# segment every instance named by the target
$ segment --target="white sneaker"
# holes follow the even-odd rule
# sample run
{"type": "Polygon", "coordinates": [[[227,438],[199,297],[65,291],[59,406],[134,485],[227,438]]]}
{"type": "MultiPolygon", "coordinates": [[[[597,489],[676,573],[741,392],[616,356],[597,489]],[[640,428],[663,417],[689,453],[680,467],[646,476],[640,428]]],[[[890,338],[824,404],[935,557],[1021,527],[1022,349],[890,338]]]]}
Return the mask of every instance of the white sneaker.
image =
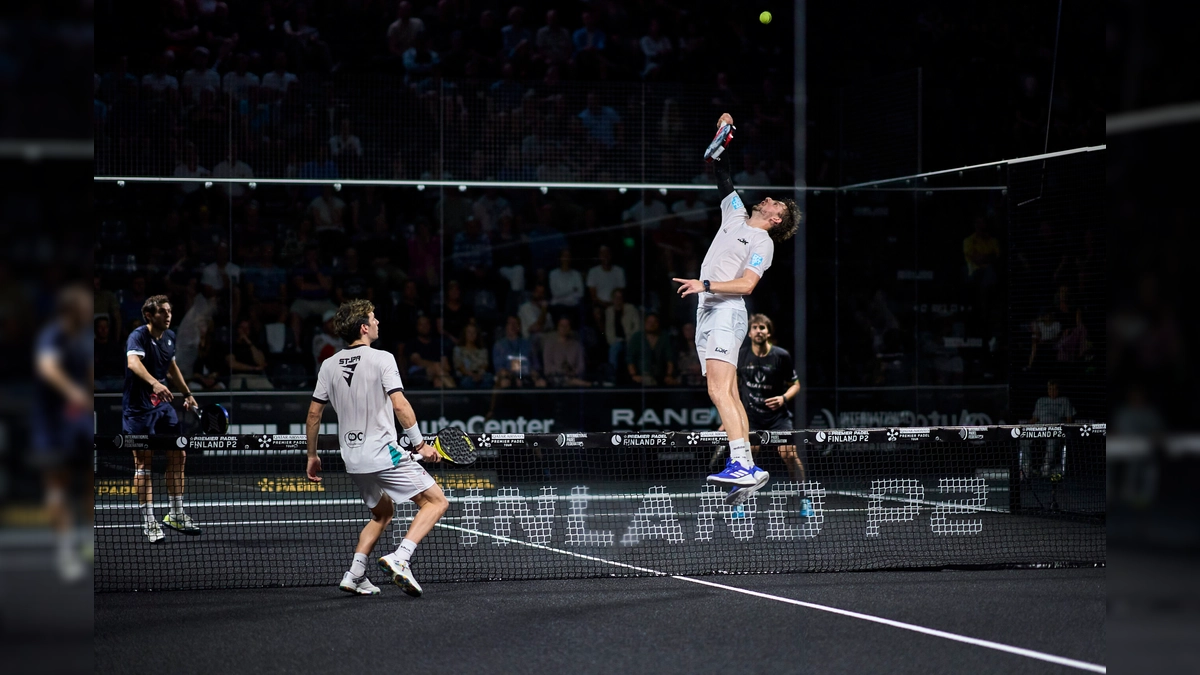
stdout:
{"type": "Polygon", "coordinates": [[[64,552],[60,552],[57,558],[57,565],[60,578],[66,583],[73,583],[80,580],[85,576],[86,572],[85,564],[79,555],[73,551],[64,552]]]}
{"type": "Polygon", "coordinates": [[[422,588],[412,574],[408,562],[402,561],[393,553],[380,558],[378,563],[381,569],[389,574],[394,584],[399,587],[409,596],[418,597],[422,596],[422,588]]]}
{"type": "Polygon", "coordinates": [[[191,536],[197,536],[201,533],[201,529],[195,525],[190,516],[186,514],[177,514],[167,513],[162,520],[162,524],[184,534],[191,536]]]}
{"type": "Polygon", "coordinates": [[[739,486],[735,485],[725,497],[725,503],[728,505],[740,505],[746,502],[749,498],[766,484],[770,477],[770,473],[756,466],[749,470],[750,475],[754,478],[754,483],[748,486],[739,486]]]}
{"type": "Polygon", "coordinates": [[[372,583],[365,574],[357,579],[352,576],[351,572],[347,571],[344,575],[339,585],[340,590],[351,594],[362,595],[376,595],[381,593],[381,590],[372,583]]]}
{"type": "Polygon", "coordinates": [[[155,543],[160,541],[166,537],[161,526],[158,522],[153,521],[148,523],[144,523],[143,530],[144,535],[147,536],[150,543],[155,543]]]}

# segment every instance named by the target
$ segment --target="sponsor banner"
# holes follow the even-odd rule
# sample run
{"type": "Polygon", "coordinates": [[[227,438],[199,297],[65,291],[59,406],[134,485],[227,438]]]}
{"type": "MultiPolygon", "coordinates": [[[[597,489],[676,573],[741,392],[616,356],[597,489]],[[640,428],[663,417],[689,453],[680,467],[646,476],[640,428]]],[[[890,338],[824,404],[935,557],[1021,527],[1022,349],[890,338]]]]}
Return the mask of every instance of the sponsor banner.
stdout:
{"type": "Polygon", "coordinates": [[[933,429],[926,427],[895,427],[886,429],[886,439],[889,442],[930,440],[933,436],[933,429]]]}
{"type": "Polygon", "coordinates": [[[988,427],[969,426],[965,426],[958,429],[958,436],[960,440],[970,441],[975,440],[985,440],[994,436],[988,427]]]}
{"type": "Polygon", "coordinates": [[[623,434],[616,433],[610,435],[610,441],[613,446],[636,447],[663,447],[674,445],[674,432],[632,432],[623,434]]]}
{"type": "Polygon", "coordinates": [[[588,437],[588,433],[579,433],[574,432],[570,433],[559,433],[555,438],[555,444],[559,447],[584,447],[587,443],[588,437]]]}
{"type": "Polygon", "coordinates": [[[478,435],[476,442],[478,448],[512,448],[525,447],[526,443],[526,435],[522,433],[507,434],[503,433],[493,434],[485,434],[478,435]]]}
{"type": "Polygon", "coordinates": [[[817,443],[852,443],[867,442],[870,438],[870,434],[868,430],[864,429],[830,429],[828,430],[818,430],[809,434],[810,442],[817,443]]]}
{"type": "Polygon", "coordinates": [[[120,449],[147,449],[150,447],[148,435],[117,435],[113,441],[113,447],[120,449]]]}
{"type": "Polygon", "coordinates": [[[235,449],[240,447],[238,436],[196,436],[192,437],[180,437],[176,439],[176,446],[182,449],[212,450],[225,449],[235,449]]]}
{"type": "MultiPolygon", "coordinates": [[[[688,431],[714,431],[720,422],[704,387],[691,389],[605,390],[565,390],[456,392],[408,391],[406,396],[414,408],[422,433],[429,437],[442,427],[453,426],[472,434],[558,434],[663,430],[688,431]]],[[[871,428],[1003,425],[1007,416],[1007,386],[964,389],[916,387],[879,390],[808,390],[808,421],[795,420],[795,427],[856,429],[871,428]]],[[[302,435],[311,391],[288,393],[197,395],[200,403],[219,402],[230,411],[231,427],[245,433],[269,433],[275,429],[302,435]]],[[[96,398],[97,434],[121,433],[120,396],[103,395],[96,398]]],[[[326,433],[336,433],[336,422],[325,423],[326,433]]]]}
{"type": "Polygon", "coordinates": [[[882,390],[809,390],[807,407],[810,416],[805,426],[809,428],[865,428],[983,426],[1004,424],[1008,414],[1008,389],[1005,384],[992,387],[975,387],[968,389],[944,388],[898,388],[882,390]]]}
{"type": "Polygon", "coordinates": [[[699,431],[695,432],[689,432],[682,434],[682,442],[689,446],[701,446],[722,445],[728,442],[728,435],[723,431],[699,431]]]}
{"type": "Polygon", "coordinates": [[[1012,427],[1010,431],[1012,438],[1017,439],[1056,438],[1065,438],[1066,434],[1062,425],[1030,425],[1028,426],[1012,427]]]}

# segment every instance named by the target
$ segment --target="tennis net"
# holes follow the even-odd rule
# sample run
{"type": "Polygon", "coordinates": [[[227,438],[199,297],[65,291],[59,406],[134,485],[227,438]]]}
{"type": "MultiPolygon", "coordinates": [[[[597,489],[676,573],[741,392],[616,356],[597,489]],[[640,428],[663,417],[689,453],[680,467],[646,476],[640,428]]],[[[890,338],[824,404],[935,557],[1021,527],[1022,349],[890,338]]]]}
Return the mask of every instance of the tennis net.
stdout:
{"type": "MultiPolygon", "coordinates": [[[[1105,425],[802,430],[752,433],[758,463],[772,472],[772,481],[741,507],[726,506],[721,492],[703,480],[720,463],[724,432],[617,432],[542,434],[473,434],[481,459],[471,466],[437,465],[429,468],[450,499],[450,509],[413,556],[413,571],[422,582],[682,574],[695,575],[969,567],[1076,566],[1105,564],[1105,425]],[[796,446],[806,472],[803,481],[787,472],[779,447],[796,446]]],[[[337,435],[320,436],[324,482],[306,480],[303,435],[172,436],[96,436],[96,591],[238,588],[336,584],[349,564],[367,511],[337,454],[337,435]],[[165,453],[187,451],[186,510],[204,532],[191,538],[169,530],[164,540],[151,544],[145,536],[133,483],[132,449],[155,449],[153,469],[154,514],[161,519],[166,512],[165,453]]],[[[378,545],[377,556],[396,548],[416,508],[404,502],[378,545]]]]}

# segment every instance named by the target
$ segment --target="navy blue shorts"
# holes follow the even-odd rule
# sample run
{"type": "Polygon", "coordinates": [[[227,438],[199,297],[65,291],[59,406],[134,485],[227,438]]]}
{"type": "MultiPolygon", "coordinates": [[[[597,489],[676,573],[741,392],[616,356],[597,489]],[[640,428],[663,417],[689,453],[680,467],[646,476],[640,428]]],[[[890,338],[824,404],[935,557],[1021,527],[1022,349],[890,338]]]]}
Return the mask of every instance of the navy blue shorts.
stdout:
{"type": "Polygon", "coordinates": [[[170,404],[161,404],[149,412],[136,416],[122,415],[122,434],[181,434],[181,426],[175,409],[170,404]]]}
{"type": "Polygon", "coordinates": [[[71,419],[60,415],[44,415],[36,413],[30,417],[33,423],[31,440],[32,450],[31,462],[43,468],[52,468],[79,462],[90,463],[92,446],[94,442],[91,414],[84,414],[71,419]]]}

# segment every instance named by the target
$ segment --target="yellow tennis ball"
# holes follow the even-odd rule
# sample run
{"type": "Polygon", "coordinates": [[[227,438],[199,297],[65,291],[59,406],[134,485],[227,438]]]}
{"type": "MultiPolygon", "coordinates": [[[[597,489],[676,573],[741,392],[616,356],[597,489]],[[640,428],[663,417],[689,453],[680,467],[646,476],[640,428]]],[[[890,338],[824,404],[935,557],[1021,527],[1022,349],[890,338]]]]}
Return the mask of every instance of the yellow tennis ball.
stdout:
{"type": "Polygon", "coordinates": [[[768,11],[763,11],[759,16],[760,21],[763,25],[768,24],[772,21],[772,14],[768,11]]]}

